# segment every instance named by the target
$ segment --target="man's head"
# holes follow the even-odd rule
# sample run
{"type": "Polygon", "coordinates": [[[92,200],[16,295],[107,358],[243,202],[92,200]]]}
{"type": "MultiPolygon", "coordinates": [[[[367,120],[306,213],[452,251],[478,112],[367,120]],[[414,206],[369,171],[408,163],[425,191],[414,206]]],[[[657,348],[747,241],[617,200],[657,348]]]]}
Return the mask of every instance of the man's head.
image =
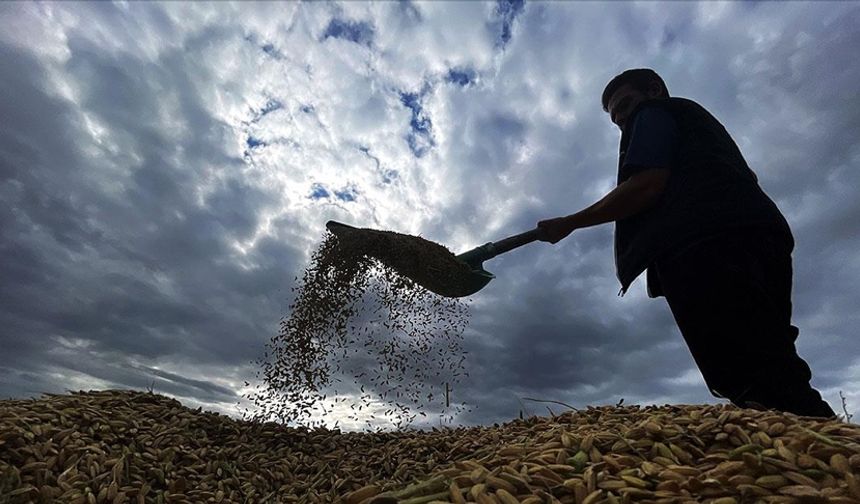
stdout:
{"type": "Polygon", "coordinates": [[[607,85],[602,96],[603,109],[610,114],[610,120],[623,130],[631,112],[644,100],[669,97],[668,90],[662,78],[654,71],[650,69],[630,69],[614,77],[607,85]]]}

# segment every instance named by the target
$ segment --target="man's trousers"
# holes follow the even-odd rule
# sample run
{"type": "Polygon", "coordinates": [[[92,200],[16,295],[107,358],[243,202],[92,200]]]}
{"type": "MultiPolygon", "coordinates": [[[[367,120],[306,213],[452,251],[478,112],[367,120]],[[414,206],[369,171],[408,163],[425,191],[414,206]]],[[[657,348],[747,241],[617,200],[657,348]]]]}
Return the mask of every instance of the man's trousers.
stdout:
{"type": "Polygon", "coordinates": [[[791,300],[792,278],[791,247],[767,230],[732,232],[700,242],[676,254],[658,260],[654,266],[665,296],[679,328],[711,392],[741,407],[754,407],[756,403],[768,408],[805,416],[834,417],[834,412],[810,384],[811,374],[809,366],[797,353],[795,345],[799,330],[791,324],[791,300]]]}

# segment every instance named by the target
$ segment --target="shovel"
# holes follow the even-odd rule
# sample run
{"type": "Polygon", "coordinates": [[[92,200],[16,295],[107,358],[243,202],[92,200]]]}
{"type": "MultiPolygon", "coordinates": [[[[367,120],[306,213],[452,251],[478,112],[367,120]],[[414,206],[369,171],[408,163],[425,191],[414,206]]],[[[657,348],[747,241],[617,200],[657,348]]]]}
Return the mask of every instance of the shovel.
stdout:
{"type": "MultiPolygon", "coordinates": [[[[416,268],[415,258],[379,258],[384,263],[407,261],[412,261],[408,277],[432,292],[442,296],[455,298],[472,295],[487,285],[495,276],[483,268],[483,262],[496,256],[537,240],[542,236],[544,230],[537,228],[494,242],[490,242],[455,256],[449,253],[443,257],[437,253],[435,268],[427,264],[418,263],[416,268]],[[440,263],[445,270],[439,270],[440,263]]],[[[358,228],[334,221],[329,221],[326,225],[327,229],[340,238],[361,238],[361,234],[378,234],[378,231],[358,228]]],[[[413,244],[419,243],[430,251],[432,243],[417,237],[408,237],[413,244]]],[[[404,269],[394,267],[403,274],[404,269]]]]}

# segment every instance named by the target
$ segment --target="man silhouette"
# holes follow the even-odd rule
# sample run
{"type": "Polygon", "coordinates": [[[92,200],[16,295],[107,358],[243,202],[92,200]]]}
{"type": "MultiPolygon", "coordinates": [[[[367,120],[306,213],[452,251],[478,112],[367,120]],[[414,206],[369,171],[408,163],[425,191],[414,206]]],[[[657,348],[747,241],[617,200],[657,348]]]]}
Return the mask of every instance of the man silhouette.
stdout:
{"type": "Polygon", "coordinates": [[[788,224],[774,202],[765,194],[732,138],[719,121],[695,101],[670,96],[662,78],[651,69],[630,69],[613,78],[603,92],[601,104],[621,133],[617,186],[600,201],[574,214],[538,222],[543,241],[556,243],[577,229],[615,221],[615,260],[622,296],[636,277],[646,270],[648,297],[664,297],[711,393],[741,407],[768,408],[806,416],[833,417],[835,413],[810,384],[811,369],[797,353],[795,343],[799,330],[791,324],[792,251],[795,243],[788,224]]]}

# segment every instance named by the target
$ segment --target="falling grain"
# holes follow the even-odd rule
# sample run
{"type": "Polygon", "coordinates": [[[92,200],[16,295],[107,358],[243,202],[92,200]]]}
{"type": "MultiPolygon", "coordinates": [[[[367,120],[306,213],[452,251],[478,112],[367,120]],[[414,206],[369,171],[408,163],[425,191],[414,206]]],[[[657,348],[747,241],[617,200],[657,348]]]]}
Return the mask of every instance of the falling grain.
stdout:
{"type": "Polygon", "coordinates": [[[350,407],[347,419],[371,426],[370,418],[380,423],[379,415],[399,429],[410,425],[418,416],[427,417],[427,411],[435,411],[449,419],[467,409],[464,403],[450,404],[448,393],[469,374],[465,370],[466,353],[462,347],[462,334],[468,322],[468,309],[462,301],[437,295],[421,286],[437,281],[452,282],[466,267],[442,246],[417,237],[390,232],[365,230],[360,234],[341,236],[327,233],[295,289],[296,297],[277,335],[267,344],[264,358],[258,361],[260,382],[254,392],[246,395],[257,410],[246,410],[246,419],[314,426],[314,418],[331,413],[332,403],[350,407]]]}

